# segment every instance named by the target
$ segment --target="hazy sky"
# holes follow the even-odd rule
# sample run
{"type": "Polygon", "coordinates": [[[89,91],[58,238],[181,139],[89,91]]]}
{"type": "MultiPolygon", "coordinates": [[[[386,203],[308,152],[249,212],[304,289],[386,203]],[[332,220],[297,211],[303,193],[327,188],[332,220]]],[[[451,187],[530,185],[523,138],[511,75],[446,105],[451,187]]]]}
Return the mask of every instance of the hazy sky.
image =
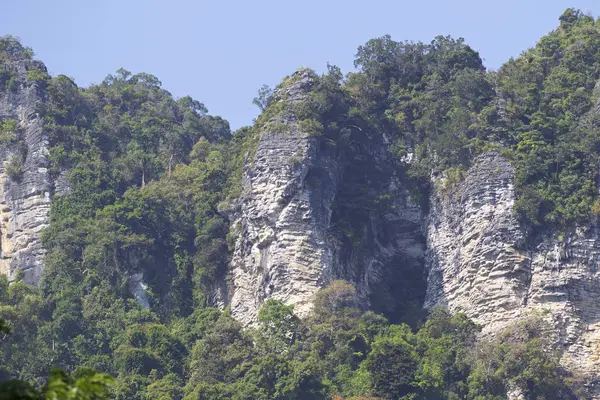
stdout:
{"type": "Polygon", "coordinates": [[[251,101],[262,84],[274,85],[302,65],[323,72],[328,62],[340,66],[344,72],[352,71],[356,48],[371,38],[389,33],[396,40],[429,41],[438,34],[465,38],[467,43],[480,52],[488,67],[496,68],[512,56],[517,56],[558,25],[558,18],[567,7],[577,7],[598,17],[600,8],[599,0],[493,0],[374,0],[364,1],[342,0],[225,0],[215,1],[193,0],[0,0],[0,35],[9,34],[21,38],[24,44],[33,48],[38,58],[44,61],[52,75],[63,74],[73,77],[80,87],[102,81],[104,77],[122,67],[133,72],[147,72],[158,76],[165,88],[178,97],[189,95],[204,103],[212,114],[224,116],[236,128],[251,123],[258,111],[251,101]]]}

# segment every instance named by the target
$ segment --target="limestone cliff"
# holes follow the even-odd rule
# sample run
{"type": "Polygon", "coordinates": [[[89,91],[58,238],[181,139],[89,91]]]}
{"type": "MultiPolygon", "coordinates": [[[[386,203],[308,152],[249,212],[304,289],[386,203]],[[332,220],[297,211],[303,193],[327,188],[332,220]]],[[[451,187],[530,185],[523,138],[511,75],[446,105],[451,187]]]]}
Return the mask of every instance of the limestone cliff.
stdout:
{"type": "Polygon", "coordinates": [[[483,333],[492,335],[510,323],[526,317],[533,312],[540,312],[555,328],[552,333],[565,366],[595,382],[600,372],[600,310],[596,300],[600,294],[600,275],[597,270],[600,257],[600,237],[596,223],[561,235],[555,232],[527,240],[527,235],[512,211],[515,195],[513,188],[514,171],[509,162],[497,154],[489,153],[479,157],[461,180],[452,183],[443,178],[437,180],[432,195],[427,230],[427,266],[429,273],[425,306],[446,305],[451,311],[463,311],[483,327],[483,333]]]}
{"type": "Polygon", "coordinates": [[[11,87],[0,91],[0,120],[12,120],[18,123],[15,143],[0,145],[0,231],[1,237],[0,260],[0,273],[8,275],[10,279],[14,279],[18,270],[23,271],[25,283],[37,284],[43,271],[43,263],[44,251],[40,242],[40,231],[47,226],[53,183],[48,172],[47,148],[48,142],[40,115],[36,111],[37,104],[43,100],[44,94],[37,81],[29,79],[29,70],[46,71],[45,67],[41,62],[24,59],[13,59],[4,64],[4,69],[13,75],[11,87]],[[6,171],[12,169],[11,177],[6,171]]]}
{"type": "MultiPolygon", "coordinates": [[[[345,143],[328,138],[324,132],[308,132],[292,113],[274,117],[274,123],[259,130],[256,147],[249,152],[243,175],[242,194],[230,210],[221,210],[229,216],[234,240],[226,284],[221,283],[217,303],[231,306],[232,314],[246,326],[253,323],[262,304],[271,297],[293,305],[300,316],[308,314],[314,293],[336,278],[355,284],[363,307],[383,312],[393,320],[407,321],[406,315],[416,316],[415,310],[441,305],[465,313],[483,327],[483,335],[494,335],[506,326],[537,311],[554,326],[552,334],[565,366],[586,376],[594,384],[600,374],[600,308],[596,300],[600,295],[600,231],[594,221],[577,229],[531,236],[513,213],[515,172],[509,161],[496,153],[485,153],[474,160],[471,168],[463,173],[433,177],[428,210],[415,204],[408,189],[410,185],[397,162],[388,154],[389,140],[382,132],[365,132],[354,125],[358,139],[345,143]]],[[[22,58],[10,60],[3,67],[12,74],[11,88],[0,88],[0,120],[17,122],[14,139],[1,141],[0,150],[0,271],[13,279],[21,270],[27,283],[37,284],[43,272],[44,250],[40,242],[40,231],[49,224],[48,214],[53,193],[69,190],[64,173],[54,182],[48,171],[48,140],[37,105],[44,100],[44,90],[29,71],[46,71],[42,63],[22,58]]],[[[313,72],[299,71],[279,90],[277,101],[293,105],[303,101],[315,83],[313,72]]],[[[150,307],[142,272],[130,276],[130,291],[144,308],[150,307]]]]}
{"type": "MultiPolygon", "coordinates": [[[[230,267],[228,295],[233,315],[247,325],[254,321],[258,310],[266,299],[273,298],[295,305],[296,312],[303,317],[310,309],[312,296],[319,289],[335,279],[345,279],[355,284],[365,306],[372,302],[373,292],[390,293],[392,282],[389,276],[401,277],[400,259],[411,266],[405,270],[419,270],[416,281],[421,281],[424,250],[421,232],[422,216],[419,208],[413,204],[389,169],[383,138],[374,138],[367,152],[362,154],[381,178],[369,177],[348,169],[349,165],[356,165],[328,146],[321,136],[303,132],[293,115],[279,121],[287,128],[285,133],[262,132],[255,154],[249,159],[244,173],[243,194],[232,217],[232,231],[237,237],[230,267]],[[359,226],[351,227],[355,231],[352,242],[343,232],[343,195],[348,189],[348,182],[369,179],[369,188],[374,196],[393,193],[393,208],[383,214],[375,210],[367,211],[359,226]]],[[[293,75],[289,86],[285,87],[285,101],[293,103],[301,100],[313,83],[311,73],[304,71],[293,75]]],[[[393,289],[402,293],[402,285],[393,289]]]]}

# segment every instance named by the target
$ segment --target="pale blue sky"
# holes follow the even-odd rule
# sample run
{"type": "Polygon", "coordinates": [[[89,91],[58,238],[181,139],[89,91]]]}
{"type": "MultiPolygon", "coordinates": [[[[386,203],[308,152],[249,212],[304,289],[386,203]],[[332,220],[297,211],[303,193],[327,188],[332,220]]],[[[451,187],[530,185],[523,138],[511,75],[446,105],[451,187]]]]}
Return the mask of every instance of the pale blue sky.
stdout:
{"type": "Polygon", "coordinates": [[[65,74],[74,78],[80,86],[102,81],[104,77],[122,67],[134,72],[147,72],[158,76],[165,88],[178,97],[189,95],[204,103],[212,114],[224,116],[236,128],[251,123],[258,111],[251,101],[262,84],[275,85],[285,76],[301,66],[323,71],[328,63],[339,65],[345,73],[351,71],[356,48],[371,38],[389,33],[396,40],[429,41],[438,34],[462,37],[480,53],[488,67],[496,68],[512,56],[517,56],[558,25],[558,17],[568,7],[576,7],[598,16],[600,9],[598,0],[561,1],[555,0],[418,0],[414,1],[388,0],[355,1],[351,0],[225,0],[215,1],[193,0],[0,0],[0,35],[11,34],[21,38],[23,43],[33,48],[39,58],[45,62],[51,74],[65,74]]]}

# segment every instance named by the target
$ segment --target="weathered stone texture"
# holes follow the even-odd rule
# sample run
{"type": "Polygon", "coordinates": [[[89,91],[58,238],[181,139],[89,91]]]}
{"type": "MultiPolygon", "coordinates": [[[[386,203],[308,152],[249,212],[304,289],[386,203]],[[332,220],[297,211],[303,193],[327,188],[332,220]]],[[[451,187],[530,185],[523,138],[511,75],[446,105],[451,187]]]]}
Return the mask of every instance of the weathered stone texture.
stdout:
{"type": "Polygon", "coordinates": [[[0,151],[0,230],[1,238],[0,261],[0,273],[8,275],[10,279],[14,279],[18,270],[23,271],[25,283],[38,284],[43,271],[44,250],[40,242],[40,231],[47,226],[53,184],[48,171],[47,149],[48,142],[40,115],[36,111],[38,103],[43,100],[43,93],[38,84],[27,79],[27,71],[32,68],[45,70],[44,64],[36,61],[21,60],[15,62],[10,66],[16,73],[17,88],[13,91],[8,90],[0,91],[0,119],[17,119],[19,126],[19,140],[22,146],[4,146],[0,151]],[[21,177],[15,180],[7,175],[6,170],[12,158],[17,156],[20,151],[25,153],[21,177]]]}
{"type": "Polygon", "coordinates": [[[478,321],[485,319],[497,324],[511,321],[523,305],[529,288],[530,272],[529,254],[523,250],[525,235],[512,212],[514,201],[513,181],[514,171],[508,161],[495,154],[485,154],[478,159],[461,182],[450,182],[447,177],[435,181],[431,199],[427,233],[427,267],[429,271],[425,306],[446,305],[452,310],[469,310],[469,316],[478,321]]]}
{"type": "MultiPolygon", "coordinates": [[[[287,117],[284,122],[290,131],[285,133],[262,133],[254,158],[249,162],[244,173],[243,193],[236,211],[231,214],[232,232],[237,238],[230,266],[229,286],[226,295],[221,295],[221,302],[230,304],[234,316],[247,325],[255,321],[259,308],[266,299],[273,298],[295,306],[295,312],[304,317],[311,308],[311,300],[316,291],[335,279],[346,279],[356,286],[365,307],[369,304],[371,293],[386,276],[384,272],[385,268],[400,268],[399,260],[422,264],[424,257],[424,242],[422,234],[422,214],[419,208],[410,202],[408,194],[398,188],[391,174],[378,190],[388,193],[398,193],[394,209],[384,215],[374,210],[361,230],[361,247],[369,251],[354,252],[346,247],[332,225],[332,210],[345,177],[344,162],[336,152],[324,146],[322,138],[302,132],[293,117],[287,117]]],[[[301,100],[313,82],[308,72],[298,72],[292,76],[292,84],[285,88],[285,101],[294,103],[301,100]]],[[[385,164],[383,146],[373,146],[373,163],[385,164]]]]}
{"type": "MultiPolygon", "coordinates": [[[[244,191],[231,228],[238,236],[231,264],[229,295],[233,315],[245,324],[249,324],[256,319],[258,309],[267,298],[275,298],[294,305],[299,314],[304,315],[309,307],[309,299],[327,278],[332,255],[326,244],[326,233],[339,173],[333,164],[327,166],[327,173],[320,177],[320,184],[310,185],[309,173],[316,163],[328,163],[325,159],[319,158],[316,138],[299,131],[295,120],[288,120],[289,133],[265,133],[260,139],[256,153],[244,172],[244,191]]],[[[295,82],[288,91],[288,99],[295,101],[310,85],[310,76],[297,75],[295,82]]]]}
{"type": "Polygon", "coordinates": [[[557,349],[561,350],[563,365],[595,382],[600,374],[600,307],[597,302],[600,295],[600,276],[597,271],[600,254],[599,229],[594,225],[565,234],[554,233],[526,241],[526,235],[513,212],[514,194],[513,185],[514,171],[509,162],[495,153],[481,155],[462,180],[451,187],[445,187],[444,177],[438,180],[432,195],[427,234],[427,266],[429,273],[425,307],[443,305],[454,311],[462,311],[483,327],[483,335],[493,335],[509,324],[536,312],[541,312],[552,325],[557,349]]]}

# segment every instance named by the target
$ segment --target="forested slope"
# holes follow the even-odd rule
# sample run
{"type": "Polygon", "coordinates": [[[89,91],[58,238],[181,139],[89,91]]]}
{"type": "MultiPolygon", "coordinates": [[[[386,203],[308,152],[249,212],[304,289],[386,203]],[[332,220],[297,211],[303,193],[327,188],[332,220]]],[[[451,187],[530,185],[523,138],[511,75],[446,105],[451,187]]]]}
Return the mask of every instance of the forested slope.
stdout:
{"type": "MultiPolygon", "coordinates": [[[[42,205],[5,210],[19,224],[19,209],[34,209],[41,222],[25,241],[43,244],[43,262],[32,263],[44,274],[23,276],[32,266],[8,254],[3,230],[2,254],[12,266],[0,280],[0,317],[12,330],[0,340],[1,378],[17,378],[41,387],[53,364],[78,378],[96,369],[116,377],[110,396],[121,399],[192,399],[421,398],[425,399],[592,398],[598,394],[597,378],[588,367],[563,363],[569,346],[578,345],[595,309],[566,311],[578,329],[556,330],[556,310],[543,302],[573,303],[596,287],[596,245],[584,246],[573,264],[560,264],[560,254],[555,268],[580,266],[587,292],[556,274],[557,287],[578,294],[556,300],[545,297],[491,334],[470,296],[478,282],[451,282],[453,275],[479,266],[443,254],[433,230],[443,228],[462,236],[462,222],[448,217],[447,204],[466,205],[468,180],[479,170],[480,160],[493,159],[507,171],[488,170],[488,175],[512,191],[505,207],[519,239],[505,245],[523,256],[527,291],[535,292],[534,262],[539,246],[565,242],[582,230],[591,244],[599,214],[600,116],[600,21],[570,8],[560,18],[560,25],[532,48],[495,71],[487,71],[479,54],[462,40],[439,36],[430,43],[397,42],[386,36],[369,41],[356,52],[356,71],[345,75],[333,65],[321,76],[310,70],[295,71],[272,91],[264,89],[255,101],[263,111],[253,124],[232,133],[226,120],[210,115],[203,104],[188,97],[175,99],[153,75],[119,70],[99,84],[81,89],[67,76],[50,77],[41,63],[32,60],[32,51],[10,36],[0,40],[0,99],[7,105],[0,115],[3,187],[23,188],[33,174],[43,174],[44,187],[34,192],[42,205]],[[18,116],[19,98],[34,93],[29,118],[18,116]],[[455,289],[447,285],[471,285],[462,298],[450,298],[455,289]],[[32,123],[41,123],[40,140],[31,143],[32,123]]],[[[21,199],[25,192],[3,191],[4,199],[21,199]]],[[[484,207],[477,197],[463,213],[484,207]]],[[[493,273],[482,282],[493,287],[493,273]]]]}

